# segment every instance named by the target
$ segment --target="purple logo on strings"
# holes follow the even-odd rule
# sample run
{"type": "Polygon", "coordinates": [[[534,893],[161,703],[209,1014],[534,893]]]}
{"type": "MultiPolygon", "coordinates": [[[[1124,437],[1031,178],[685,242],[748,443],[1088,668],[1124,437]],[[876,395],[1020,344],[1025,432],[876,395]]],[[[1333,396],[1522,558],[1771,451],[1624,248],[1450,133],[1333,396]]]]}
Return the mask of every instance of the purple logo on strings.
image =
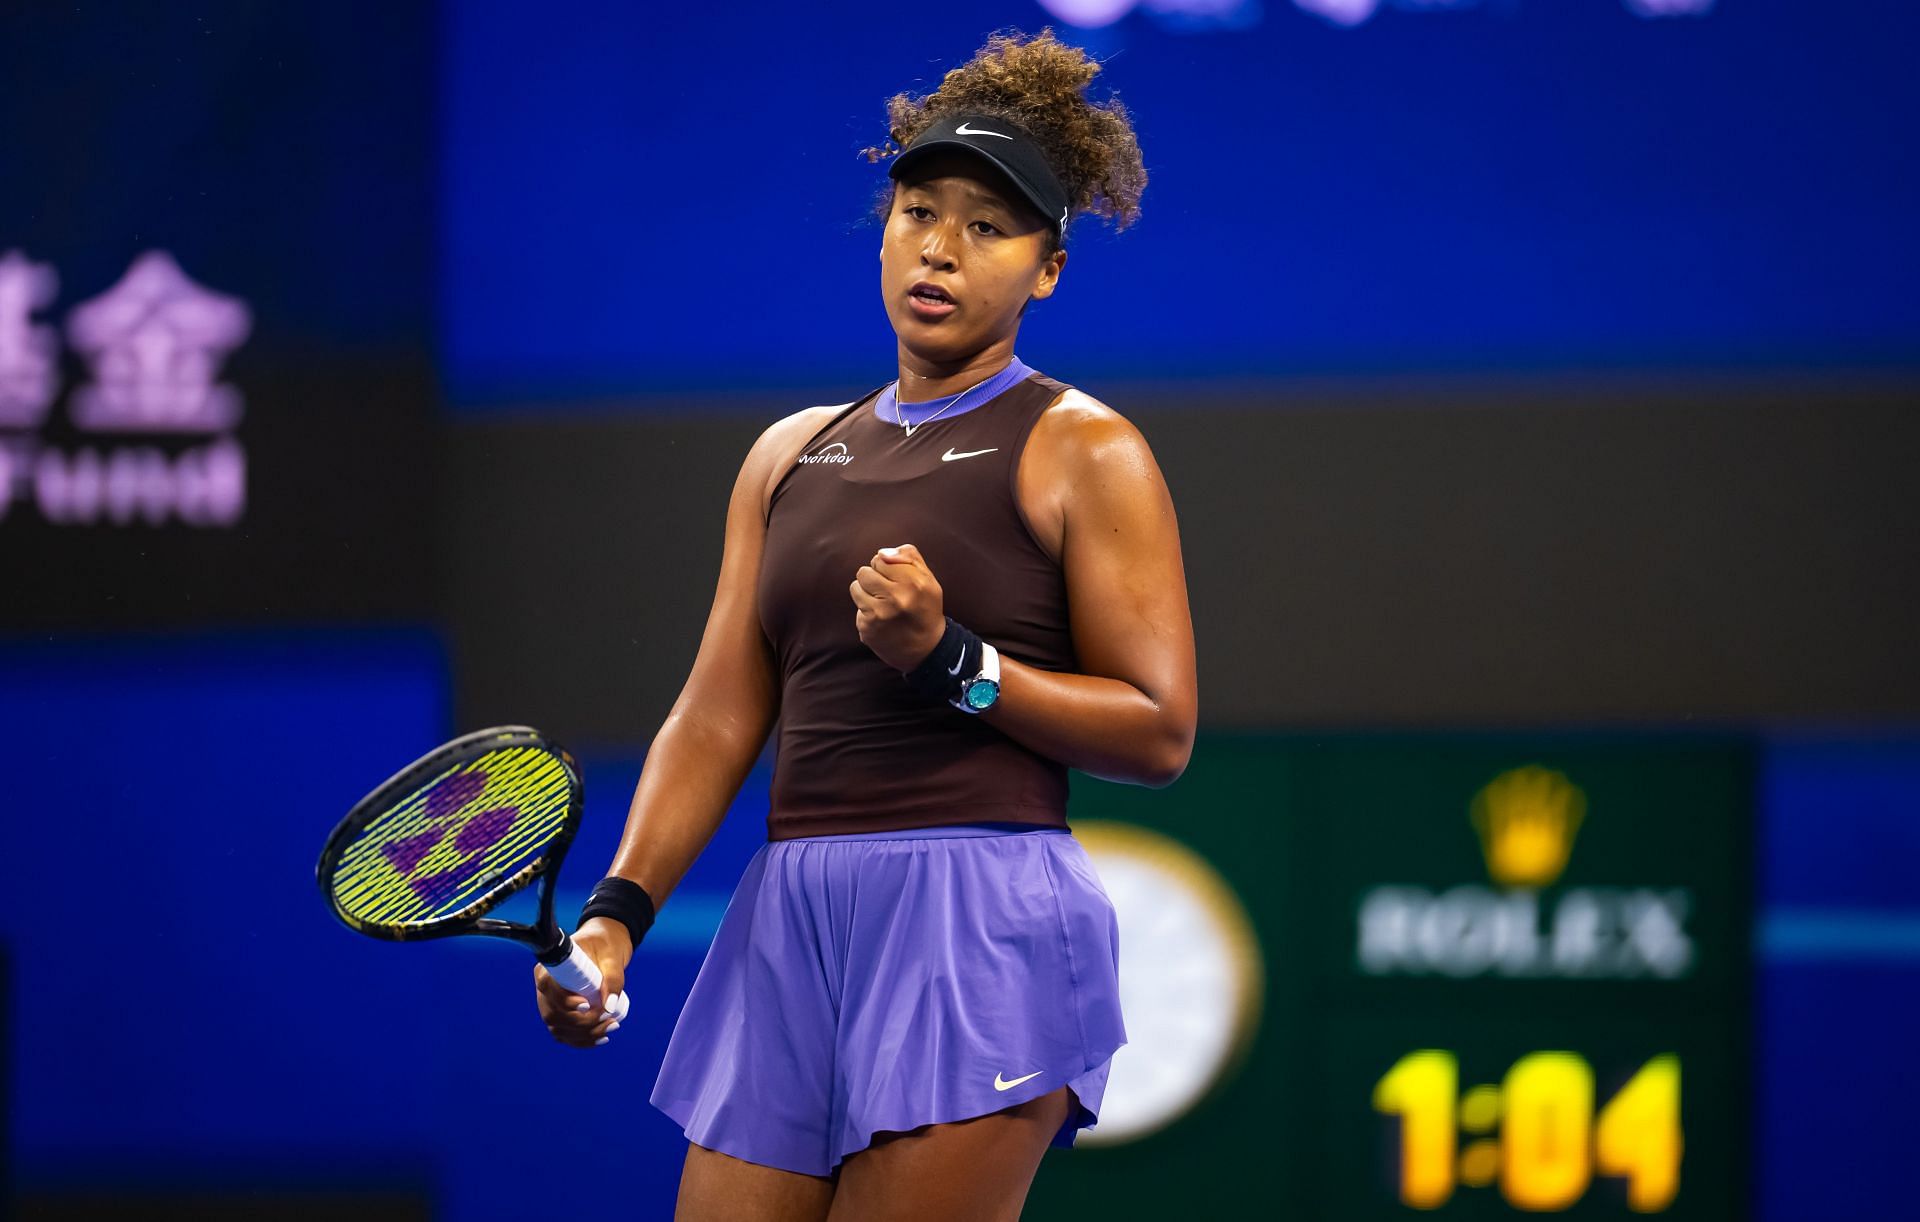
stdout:
{"type": "Polygon", "coordinates": [[[403,874],[410,873],[425,858],[444,836],[444,828],[435,827],[414,835],[390,842],[382,846],[382,852],[393,866],[403,874]]]}
{"type": "Polygon", "coordinates": [[[429,817],[440,820],[456,813],[480,794],[488,782],[488,773],[476,770],[456,774],[441,781],[427,794],[426,807],[429,817]]]}
{"type": "Polygon", "coordinates": [[[493,846],[505,838],[519,812],[515,807],[501,807],[481,812],[466,823],[455,836],[455,847],[463,856],[478,853],[493,846]]]}
{"type": "Polygon", "coordinates": [[[451,834],[459,860],[454,868],[407,880],[418,899],[436,905],[449,898],[471,880],[467,862],[506,839],[519,813],[518,807],[502,806],[480,811],[453,827],[462,811],[484,792],[489,777],[484,771],[471,771],[447,777],[427,793],[425,806],[432,825],[420,832],[382,845],[381,851],[394,869],[408,876],[451,834]]]}

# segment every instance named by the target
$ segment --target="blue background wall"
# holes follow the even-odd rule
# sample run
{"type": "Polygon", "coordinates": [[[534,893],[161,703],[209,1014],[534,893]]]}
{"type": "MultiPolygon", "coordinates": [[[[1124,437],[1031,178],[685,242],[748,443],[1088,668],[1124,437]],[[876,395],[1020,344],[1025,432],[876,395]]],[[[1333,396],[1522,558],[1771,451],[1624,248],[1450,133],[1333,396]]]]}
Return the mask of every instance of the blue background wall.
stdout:
{"type": "Polygon", "coordinates": [[[1828,734],[1781,736],[1766,755],[1758,949],[1761,966],[1758,993],[1758,1195],[1771,1218],[1896,1217],[1912,1210],[1903,1137],[1912,1127],[1902,1116],[1920,1085],[1920,1069],[1913,1057],[1912,1016],[1920,1011],[1920,890],[1913,877],[1920,854],[1920,736],[1828,734]]]}
{"type": "MultiPolygon", "coordinates": [[[[880,138],[885,96],[930,88],[996,25],[1046,23],[1039,6],[688,6],[449,4],[388,13],[383,5],[232,5],[0,14],[0,246],[59,263],[64,308],[101,290],[140,249],[165,245],[208,282],[248,294],[261,322],[249,383],[374,354],[436,362],[430,410],[451,427],[506,404],[566,421],[586,397],[668,406],[678,390],[867,389],[893,374],[893,339],[873,295],[878,235],[864,214],[884,175],[855,154],[880,138]]],[[[1151,180],[1139,229],[1115,238],[1083,219],[1065,282],[1080,305],[1032,312],[1022,357],[1085,379],[1172,378],[1174,386],[1389,373],[1577,376],[1593,368],[1822,374],[1865,367],[1897,382],[1920,370],[1920,178],[1911,149],[1920,106],[1910,62],[1920,17],[1908,4],[1728,1],[1698,20],[1640,21],[1614,0],[1391,6],[1349,31],[1272,0],[1214,25],[1141,9],[1098,31],[1058,30],[1107,60],[1103,79],[1137,112],[1151,180]]],[[[451,1220],[550,1212],[550,1183],[499,1169],[499,1146],[469,1140],[477,1109],[503,1134],[555,1127],[576,1170],[654,1217],[669,1209],[682,1145],[643,1097],[729,887],[762,835],[766,774],[758,771],[641,956],[636,1016],[610,1046],[579,1056],[550,1043],[534,1021],[526,962],[498,944],[386,947],[332,925],[311,883],[324,830],[374,781],[456,730],[446,614],[415,616],[259,623],[221,613],[174,634],[7,630],[0,642],[0,760],[11,885],[0,889],[0,929],[16,987],[7,1048],[10,1179],[27,1194],[98,1184],[419,1183],[451,1220]],[[619,1124],[578,1124],[581,1101],[618,1112],[619,1124]]],[[[1754,1180],[1765,1218],[1892,1218],[1911,1209],[1904,1161],[1917,1075],[1905,1022],[1920,1002],[1920,725],[1747,726],[1763,747],[1754,1180]]],[[[628,742],[589,751],[589,812],[559,906],[570,912],[612,849],[646,746],[628,742]]],[[[97,559],[100,535],[63,537],[58,562],[21,562],[11,520],[0,524],[0,589],[61,584],[97,559]]],[[[428,483],[437,452],[411,457],[428,483]]],[[[156,557],[181,536],[152,531],[156,557]]]]}
{"type": "MultiPolygon", "coordinates": [[[[1093,218],[1076,221],[1060,298],[1031,310],[1022,343],[1083,378],[1802,363],[1906,365],[1920,361],[1920,305],[1906,287],[1920,269],[1920,177],[1900,133],[1920,122],[1920,99],[1907,68],[1920,17],[1909,5],[1740,0],[1700,20],[1640,21],[1616,0],[1513,1],[1441,11],[1388,11],[1349,31],[1277,2],[1244,29],[1172,30],[1141,11],[1099,31],[1068,32],[1107,62],[1095,93],[1111,87],[1136,114],[1150,180],[1138,229],[1113,237],[1093,218]]],[[[564,19],[531,23],[510,3],[449,7],[443,96],[442,359],[452,399],[463,405],[726,385],[877,385],[891,376],[892,338],[874,295],[878,230],[864,216],[885,175],[857,152],[885,140],[883,100],[896,91],[927,92],[997,24],[1041,25],[1047,14],[1031,2],[938,6],[765,7],[744,21],[732,10],[580,3],[564,19]]]]}
{"type": "MultiPolygon", "coordinates": [[[[638,1217],[669,1216],[684,1144],[670,1121],[643,1104],[670,1031],[733,881],[764,835],[766,775],[757,774],[635,964],[634,1013],[615,1043],[582,1055],[548,1039],[533,1008],[531,962],[514,947],[482,940],[401,946],[357,938],[333,922],[312,880],[319,844],[342,811],[399,764],[450,736],[445,658],[425,632],[267,633],[152,641],[77,640],[0,648],[0,730],[12,783],[6,805],[16,879],[0,893],[0,939],[8,946],[19,1000],[12,1020],[10,1126],[18,1185],[28,1193],[116,1184],[183,1189],[241,1184],[426,1185],[446,1218],[530,1216],[553,1205],[548,1175],[499,1174],[503,1145],[520,1161],[527,1131],[560,1128],[572,1176],[618,1189],[638,1217]],[[619,1124],[578,1125],[581,1100],[621,1115],[619,1124]]],[[[617,840],[640,760],[610,759],[587,767],[588,812],[558,904],[575,913],[617,840]]]]}

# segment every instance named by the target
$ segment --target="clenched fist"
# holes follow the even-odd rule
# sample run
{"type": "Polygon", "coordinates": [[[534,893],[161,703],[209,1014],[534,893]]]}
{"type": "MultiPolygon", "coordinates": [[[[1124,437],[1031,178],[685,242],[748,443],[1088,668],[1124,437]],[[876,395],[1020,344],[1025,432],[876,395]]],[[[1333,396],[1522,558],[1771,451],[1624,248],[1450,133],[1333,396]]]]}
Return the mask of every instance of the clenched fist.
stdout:
{"type": "Polygon", "coordinates": [[[859,569],[848,589],[856,607],[856,628],[861,641],[888,666],[903,672],[913,669],[933,651],[945,633],[944,599],[941,587],[914,544],[879,549],[870,562],[859,569]]]}

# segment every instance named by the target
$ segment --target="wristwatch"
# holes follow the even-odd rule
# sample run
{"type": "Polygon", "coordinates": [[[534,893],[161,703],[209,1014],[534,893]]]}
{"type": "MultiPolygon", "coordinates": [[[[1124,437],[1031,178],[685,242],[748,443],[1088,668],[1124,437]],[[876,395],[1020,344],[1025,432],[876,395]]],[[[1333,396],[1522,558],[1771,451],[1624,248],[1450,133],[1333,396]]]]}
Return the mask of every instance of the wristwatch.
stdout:
{"type": "Polygon", "coordinates": [[[999,654],[994,646],[983,641],[980,670],[962,681],[960,698],[949,700],[950,704],[964,712],[977,715],[993,705],[998,698],[1000,690],[1000,673],[999,654]]]}

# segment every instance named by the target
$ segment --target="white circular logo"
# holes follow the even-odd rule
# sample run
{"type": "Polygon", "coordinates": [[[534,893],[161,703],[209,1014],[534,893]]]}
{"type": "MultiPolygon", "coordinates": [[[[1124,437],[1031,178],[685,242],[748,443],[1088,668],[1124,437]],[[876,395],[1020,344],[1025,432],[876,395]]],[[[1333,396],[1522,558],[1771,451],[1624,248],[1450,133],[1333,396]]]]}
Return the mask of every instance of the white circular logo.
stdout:
{"type": "Polygon", "coordinates": [[[1119,932],[1121,1006],[1129,1041],[1114,1057],[1098,1123],[1080,1136],[1079,1145],[1117,1145],[1140,1140],[1166,1127],[1196,1107],[1237,1065],[1256,1035],[1264,994],[1264,968],[1252,922],[1230,885],[1205,859],[1175,839],[1137,825],[1105,821],[1074,821],[1073,831],[1088,853],[1116,910],[1119,932]]]}

